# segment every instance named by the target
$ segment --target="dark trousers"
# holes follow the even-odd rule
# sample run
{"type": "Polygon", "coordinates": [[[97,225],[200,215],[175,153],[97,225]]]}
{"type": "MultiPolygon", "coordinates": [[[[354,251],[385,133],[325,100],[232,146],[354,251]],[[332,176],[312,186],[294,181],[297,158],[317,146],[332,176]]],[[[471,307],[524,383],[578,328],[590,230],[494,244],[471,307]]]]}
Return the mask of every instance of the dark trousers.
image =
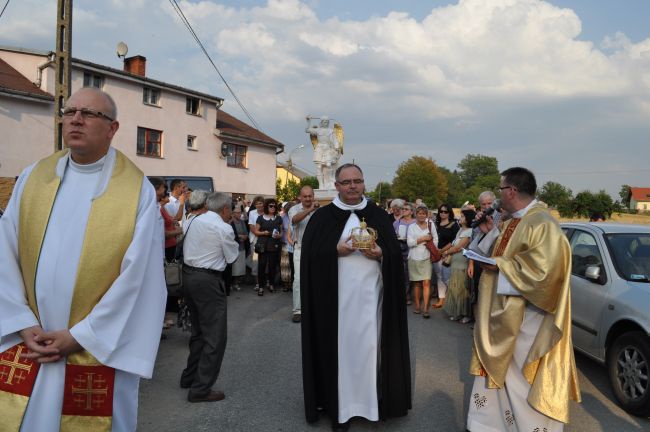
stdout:
{"type": "Polygon", "coordinates": [[[268,268],[268,278],[269,284],[273,285],[275,284],[276,272],[278,264],[279,256],[279,251],[271,252],[266,252],[262,253],[258,255],[258,271],[259,285],[261,289],[266,285],[267,279],[267,275],[264,270],[268,268]]]}
{"type": "Polygon", "coordinates": [[[207,394],[217,380],[225,351],[227,339],[227,301],[224,282],[222,276],[203,272],[194,271],[184,268],[183,273],[183,283],[186,302],[189,308],[192,331],[189,344],[189,354],[186,367],[181,376],[181,385],[191,385],[189,392],[192,396],[203,396],[207,394]]]}

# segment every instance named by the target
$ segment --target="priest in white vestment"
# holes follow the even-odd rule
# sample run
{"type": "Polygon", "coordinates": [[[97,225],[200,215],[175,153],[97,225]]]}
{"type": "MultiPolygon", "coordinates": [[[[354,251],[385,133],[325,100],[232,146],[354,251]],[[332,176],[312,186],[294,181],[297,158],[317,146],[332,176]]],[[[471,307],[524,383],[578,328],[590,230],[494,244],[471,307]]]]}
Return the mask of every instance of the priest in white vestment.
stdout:
{"type": "Polygon", "coordinates": [[[373,421],[406,414],[411,405],[410,380],[410,367],[402,258],[395,233],[384,211],[363,196],[364,186],[363,174],[358,166],[346,163],[338,169],[336,175],[336,188],[339,193],[332,203],[317,210],[309,221],[303,237],[301,264],[303,372],[306,418],[309,423],[318,420],[318,411],[330,416],[335,430],[347,430],[351,418],[360,417],[373,421]],[[378,233],[377,239],[369,249],[360,249],[352,245],[351,230],[361,226],[363,221],[378,233]]]}
{"type": "MultiPolygon", "coordinates": [[[[163,270],[163,227],[153,188],[145,176],[123,155],[109,146],[118,127],[116,107],[111,97],[97,89],[83,88],[71,96],[63,110],[63,137],[69,149],[51,156],[27,168],[19,178],[5,214],[0,220],[0,310],[0,374],[5,378],[0,385],[0,401],[19,399],[19,403],[1,403],[2,427],[12,430],[45,432],[71,429],[80,424],[102,424],[95,430],[132,431],[136,429],[139,378],[151,378],[160,337],[166,294],[163,270]],[[112,405],[112,411],[97,418],[99,423],[84,423],[90,419],[64,406],[64,391],[68,392],[66,376],[72,357],[88,359],[91,364],[114,372],[113,398],[104,405],[112,405]],[[21,381],[9,379],[5,372],[35,370],[37,365],[37,372],[31,393],[13,394],[12,386],[21,381]],[[32,244],[25,237],[38,239],[33,271],[26,269],[32,244]],[[24,360],[6,355],[18,344],[23,344],[24,360]],[[109,277],[106,291],[98,293],[93,291],[94,280],[102,281],[109,277]],[[32,231],[38,229],[42,219],[43,235],[34,237],[32,231]],[[78,305],[85,302],[88,310],[75,319],[81,309],[78,305]],[[97,268],[97,264],[111,261],[112,266],[97,268]],[[89,301],[86,297],[92,294],[98,297],[89,301]],[[41,178],[47,178],[52,181],[40,183],[41,178]],[[115,267],[115,276],[107,275],[115,267]]],[[[90,399],[91,409],[100,404],[99,399],[90,399]]]]}

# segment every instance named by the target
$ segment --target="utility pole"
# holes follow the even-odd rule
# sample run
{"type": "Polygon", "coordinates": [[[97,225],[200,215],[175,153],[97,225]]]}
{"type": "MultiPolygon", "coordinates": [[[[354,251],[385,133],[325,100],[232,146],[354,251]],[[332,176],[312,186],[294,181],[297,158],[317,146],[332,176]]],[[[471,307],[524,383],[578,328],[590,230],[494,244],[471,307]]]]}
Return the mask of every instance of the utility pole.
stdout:
{"type": "Polygon", "coordinates": [[[56,69],[55,85],[54,146],[54,152],[63,149],[62,130],[62,122],[59,114],[70,94],[71,76],[72,19],[73,0],[58,0],[55,60],[55,71],[56,69]]]}

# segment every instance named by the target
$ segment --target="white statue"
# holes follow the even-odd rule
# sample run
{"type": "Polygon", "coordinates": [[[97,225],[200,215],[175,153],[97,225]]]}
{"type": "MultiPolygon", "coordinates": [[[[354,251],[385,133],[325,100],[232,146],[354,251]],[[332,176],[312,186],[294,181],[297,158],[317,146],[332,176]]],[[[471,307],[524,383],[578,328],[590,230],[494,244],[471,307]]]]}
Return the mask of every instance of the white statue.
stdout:
{"type": "Polygon", "coordinates": [[[320,122],[312,124],[312,120],[319,120],[319,118],[311,116],[306,117],[307,123],[306,132],[310,134],[310,138],[314,149],[314,153],[313,160],[316,166],[316,171],[320,189],[335,190],[335,172],[338,166],[338,162],[343,152],[343,144],[344,138],[343,129],[340,123],[331,121],[328,117],[324,116],[320,117],[320,122]],[[334,125],[330,126],[331,122],[334,125]]]}

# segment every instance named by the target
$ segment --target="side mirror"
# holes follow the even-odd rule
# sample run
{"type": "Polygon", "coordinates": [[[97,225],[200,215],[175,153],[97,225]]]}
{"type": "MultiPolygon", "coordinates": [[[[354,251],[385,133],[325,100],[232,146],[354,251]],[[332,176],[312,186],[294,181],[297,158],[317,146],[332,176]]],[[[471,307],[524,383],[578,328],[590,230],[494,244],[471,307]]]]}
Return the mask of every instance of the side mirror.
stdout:
{"type": "Polygon", "coordinates": [[[590,280],[597,283],[601,283],[600,276],[600,266],[588,266],[585,271],[585,277],[590,280]]]}

